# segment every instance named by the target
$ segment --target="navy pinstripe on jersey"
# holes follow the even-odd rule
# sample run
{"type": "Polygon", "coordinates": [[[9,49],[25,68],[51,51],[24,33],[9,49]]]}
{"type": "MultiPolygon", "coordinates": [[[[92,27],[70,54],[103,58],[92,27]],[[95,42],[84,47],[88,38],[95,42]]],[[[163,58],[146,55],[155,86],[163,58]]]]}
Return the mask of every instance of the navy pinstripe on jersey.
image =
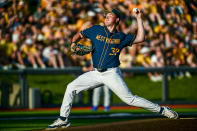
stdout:
{"type": "Polygon", "coordinates": [[[120,53],[123,48],[130,45],[134,41],[135,37],[135,35],[129,34],[127,35],[122,32],[119,32],[115,31],[114,33],[110,33],[107,28],[106,26],[95,25],[85,30],[81,31],[81,34],[85,37],[90,39],[92,43],[93,48],[92,55],[93,67],[99,69],[105,69],[114,67],[118,67],[120,65],[119,56],[120,53]]]}

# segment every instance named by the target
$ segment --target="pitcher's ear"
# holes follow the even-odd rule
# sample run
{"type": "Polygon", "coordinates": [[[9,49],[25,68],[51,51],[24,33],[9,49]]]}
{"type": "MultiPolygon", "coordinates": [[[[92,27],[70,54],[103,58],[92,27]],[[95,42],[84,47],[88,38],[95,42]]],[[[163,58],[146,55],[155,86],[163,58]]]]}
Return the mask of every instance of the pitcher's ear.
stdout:
{"type": "Polygon", "coordinates": [[[120,18],[116,18],[116,23],[119,24],[120,20],[120,18]]]}

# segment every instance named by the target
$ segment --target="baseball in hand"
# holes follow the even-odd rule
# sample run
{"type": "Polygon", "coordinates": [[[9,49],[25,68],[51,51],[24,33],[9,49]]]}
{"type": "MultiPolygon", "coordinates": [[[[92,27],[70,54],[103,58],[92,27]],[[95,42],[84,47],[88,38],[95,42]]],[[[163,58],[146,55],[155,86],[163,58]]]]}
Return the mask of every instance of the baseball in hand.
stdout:
{"type": "Polygon", "coordinates": [[[133,13],[139,13],[141,11],[137,8],[133,8],[132,12],[133,10],[133,13]]]}

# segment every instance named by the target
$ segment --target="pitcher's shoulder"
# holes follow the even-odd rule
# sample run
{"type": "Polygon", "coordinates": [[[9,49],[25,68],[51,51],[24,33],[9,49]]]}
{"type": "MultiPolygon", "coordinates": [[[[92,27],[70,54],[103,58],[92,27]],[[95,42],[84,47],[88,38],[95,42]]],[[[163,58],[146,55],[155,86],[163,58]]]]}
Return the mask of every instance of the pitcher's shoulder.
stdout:
{"type": "Polygon", "coordinates": [[[100,25],[93,25],[89,28],[98,29],[103,29],[104,27],[100,25]]]}
{"type": "Polygon", "coordinates": [[[97,27],[95,28],[102,28],[103,30],[104,26],[97,24],[93,26],[97,27]]]}

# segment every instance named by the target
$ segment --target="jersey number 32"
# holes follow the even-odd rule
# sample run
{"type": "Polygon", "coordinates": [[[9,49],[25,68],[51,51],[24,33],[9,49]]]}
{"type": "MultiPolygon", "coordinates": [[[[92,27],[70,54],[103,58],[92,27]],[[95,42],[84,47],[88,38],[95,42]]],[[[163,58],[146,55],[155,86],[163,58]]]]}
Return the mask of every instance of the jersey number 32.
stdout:
{"type": "Polygon", "coordinates": [[[113,53],[109,53],[109,55],[117,55],[115,54],[119,53],[119,49],[117,48],[111,48],[112,52],[113,53]]]}

